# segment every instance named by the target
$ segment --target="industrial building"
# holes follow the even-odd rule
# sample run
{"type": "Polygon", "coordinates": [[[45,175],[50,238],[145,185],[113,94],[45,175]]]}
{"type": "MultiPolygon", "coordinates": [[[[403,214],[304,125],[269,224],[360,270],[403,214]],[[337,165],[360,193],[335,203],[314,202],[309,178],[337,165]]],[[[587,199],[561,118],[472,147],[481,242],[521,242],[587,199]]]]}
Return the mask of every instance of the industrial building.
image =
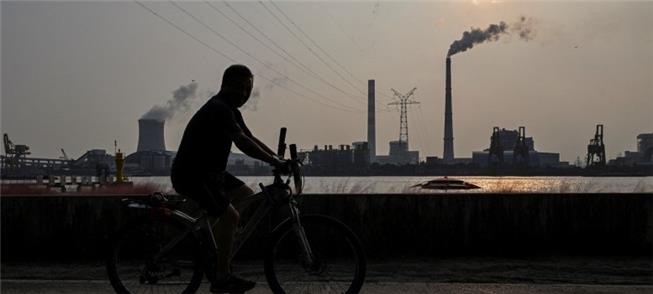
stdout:
{"type": "Polygon", "coordinates": [[[620,156],[614,159],[609,161],[608,165],[619,166],[637,166],[648,165],[653,166],[653,133],[644,133],[637,136],[637,151],[625,151],[623,156],[620,156]]]}
{"type": "Polygon", "coordinates": [[[354,158],[353,159],[354,164],[356,164],[362,166],[366,166],[370,164],[371,162],[370,160],[372,151],[369,146],[368,142],[353,142],[352,145],[354,158]]]}
{"type": "Polygon", "coordinates": [[[407,142],[397,141],[389,141],[389,155],[385,156],[376,155],[376,162],[380,164],[391,164],[396,165],[415,164],[419,164],[419,151],[409,151],[407,142]]]}
{"type": "Polygon", "coordinates": [[[77,159],[69,158],[63,148],[61,150],[63,156],[59,158],[46,158],[28,157],[30,148],[27,144],[14,144],[9,138],[8,134],[3,135],[5,155],[1,156],[0,164],[3,178],[25,178],[54,175],[58,176],[65,175],[76,175],[107,176],[115,171],[115,159],[113,155],[109,154],[103,149],[90,149],[77,159]]]}
{"type": "Polygon", "coordinates": [[[516,130],[508,130],[504,128],[500,129],[495,127],[490,138],[490,147],[482,151],[476,151],[472,153],[472,163],[480,167],[519,167],[542,168],[550,168],[561,167],[560,157],[559,153],[544,152],[536,151],[534,147],[535,146],[533,138],[525,136],[525,127],[520,127],[516,130]]]}
{"type": "Polygon", "coordinates": [[[355,142],[351,145],[340,145],[335,148],[331,145],[325,145],[324,149],[320,149],[316,144],[312,150],[303,152],[306,158],[304,163],[316,168],[324,168],[328,169],[347,168],[352,166],[363,167],[369,165],[369,149],[367,142],[355,142]]]}

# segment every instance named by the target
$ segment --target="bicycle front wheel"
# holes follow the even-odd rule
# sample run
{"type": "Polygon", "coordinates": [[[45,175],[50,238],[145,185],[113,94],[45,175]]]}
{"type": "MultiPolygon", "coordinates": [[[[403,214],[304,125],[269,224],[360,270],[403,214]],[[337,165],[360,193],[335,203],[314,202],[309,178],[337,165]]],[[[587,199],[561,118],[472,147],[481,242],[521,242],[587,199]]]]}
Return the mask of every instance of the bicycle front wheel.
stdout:
{"type": "Polygon", "coordinates": [[[287,222],[274,232],[265,259],[265,270],[266,278],[271,289],[275,293],[358,293],[363,285],[366,269],[365,255],[360,242],[354,233],[348,227],[338,220],[326,216],[316,215],[301,216],[301,227],[292,222],[287,222]]]}
{"type": "Polygon", "coordinates": [[[203,269],[200,262],[199,247],[198,243],[192,234],[183,235],[187,228],[182,224],[168,217],[141,219],[128,223],[111,241],[106,264],[108,276],[112,286],[117,293],[194,293],[200,285],[203,277],[203,269]]]}

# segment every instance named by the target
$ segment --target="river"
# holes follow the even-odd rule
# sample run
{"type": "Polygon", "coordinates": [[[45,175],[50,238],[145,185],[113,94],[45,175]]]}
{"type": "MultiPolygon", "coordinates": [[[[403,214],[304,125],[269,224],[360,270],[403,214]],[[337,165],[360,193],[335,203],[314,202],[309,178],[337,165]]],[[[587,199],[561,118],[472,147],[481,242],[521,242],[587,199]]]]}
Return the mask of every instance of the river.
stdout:
{"type": "MultiPolygon", "coordinates": [[[[482,189],[462,191],[457,193],[508,193],[531,192],[556,193],[612,193],[653,192],[653,177],[518,177],[492,177],[463,176],[455,178],[463,180],[481,187],[482,189]]],[[[400,176],[396,177],[305,177],[304,193],[319,194],[341,194],[348,193],[359,194],[382,193],[443,193],[442,191],[422,190],[411,186],[438,177],[421,177],[400,176]]],[[[132,181],[137,184],[148,183],[158,185],[162,191],[171,191],[171,185],[169,177],[133,177],[132,181]]],[[[272,181],[272,177],[261,177],[244,176],[238,177],[255,190],[259,190],[258,183],[268,184],[272,181]]]]}

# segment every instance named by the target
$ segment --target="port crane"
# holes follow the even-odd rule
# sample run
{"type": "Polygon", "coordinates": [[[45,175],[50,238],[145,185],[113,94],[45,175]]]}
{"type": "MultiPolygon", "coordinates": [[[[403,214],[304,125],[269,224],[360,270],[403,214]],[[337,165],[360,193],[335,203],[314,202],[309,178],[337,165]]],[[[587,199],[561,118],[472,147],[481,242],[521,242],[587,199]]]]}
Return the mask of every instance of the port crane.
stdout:
{"type": "Polygon", "coordinates": [[[12,142],[9,138],[8,134],[6,132],[3,136],[3,140],[5,151],[5,155],[7,162],[7,166],[17,166],[19,163],[21,158],[25,158],[27,154],[28,155],[32,153],[29,152],[29,146],[25,145],[17,145],[12,142]]]}
{"type": "Polygon", "coordinates": [[[596,167],[605,166],[606,164],[605,146],[603,142],[603,125],[601,124],[596,125],[596,130],[594,138],[590,140],[590,144],[588,144],[587,149],[587,155],[586,159],[587,167],[596,167]]]}

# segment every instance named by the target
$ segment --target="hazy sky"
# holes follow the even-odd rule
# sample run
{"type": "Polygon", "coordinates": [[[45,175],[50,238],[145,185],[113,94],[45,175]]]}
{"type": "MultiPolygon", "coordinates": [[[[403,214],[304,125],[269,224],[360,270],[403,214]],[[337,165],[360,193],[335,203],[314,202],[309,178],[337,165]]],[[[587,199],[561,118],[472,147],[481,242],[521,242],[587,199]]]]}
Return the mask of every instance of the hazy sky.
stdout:
{"type": "Polygon", "coordinates": [[[179,113],[165,124],[167,149],[176,150],[187,119],[218,89],[223,70],[233,62],[216,51],[251,67],[255,73],[255,86],[261,94],[253,110],[244,111],[245,120],[256,135],[274,147],[280,126],[289,127],[288,140],[304,149],[326,144],[345,144],[366,139],[365,80],[372,78],[377,80],[377,153],[387,154],[388,142],[399,137],[399,111],[386,107],[393,87],[403,93],[417,86],[414,98],[422,104],[409,110],[410,148],[420,150],[420,156],[443,156],[444,58],[451,43],[472,27],[483,27],[503,21],[509,24],[524,16],[535,19],[536,37],[527,43],[513,36],[503,36],[496,42],[482,44],[453,57],[453,95],[455,156],[470,157],[472,151],[487,148],[493,125],[512,129],[524,124],[538,151],[560,152],[563,160],[574,161],[577,155],[583,157],[597,122],[605,125],[605,142],[610,159],[625,150],[635,150],[636,134],[653,131],[653,2],[511,2],[478,0],[459,2],[275,2],[278,7],[304,32],[297,31],[273,5],[249,2],[212,2],[213,8],[203,2],[176,2],[186,11],[209,26],[209,30],[169,2],[142,2],[151,9],[198,40],[193,39],[134,2],[1,2],[2,129],[16,144],[28,144],[36,157],[57,157],[62,147],[74,158],[91,148],[113,149],[114,138],[128,154],[137,148],[137,120],[154,105],[164,105],[177,87],[198,81],[198,93],[189,110],[179,113]],[[266,9],[271,9],[305,44],[292,36],[266,9]],[[224,13],[264,43],[265,47],[219,13],[224,13]],[[294,65],[276,46],[281,47],[307,68],[294,65]],[[318,60],[305,45],[325,61],[318,60]],[[233,46],[230,42],[242,48],[248,55],[233,46]]]}

